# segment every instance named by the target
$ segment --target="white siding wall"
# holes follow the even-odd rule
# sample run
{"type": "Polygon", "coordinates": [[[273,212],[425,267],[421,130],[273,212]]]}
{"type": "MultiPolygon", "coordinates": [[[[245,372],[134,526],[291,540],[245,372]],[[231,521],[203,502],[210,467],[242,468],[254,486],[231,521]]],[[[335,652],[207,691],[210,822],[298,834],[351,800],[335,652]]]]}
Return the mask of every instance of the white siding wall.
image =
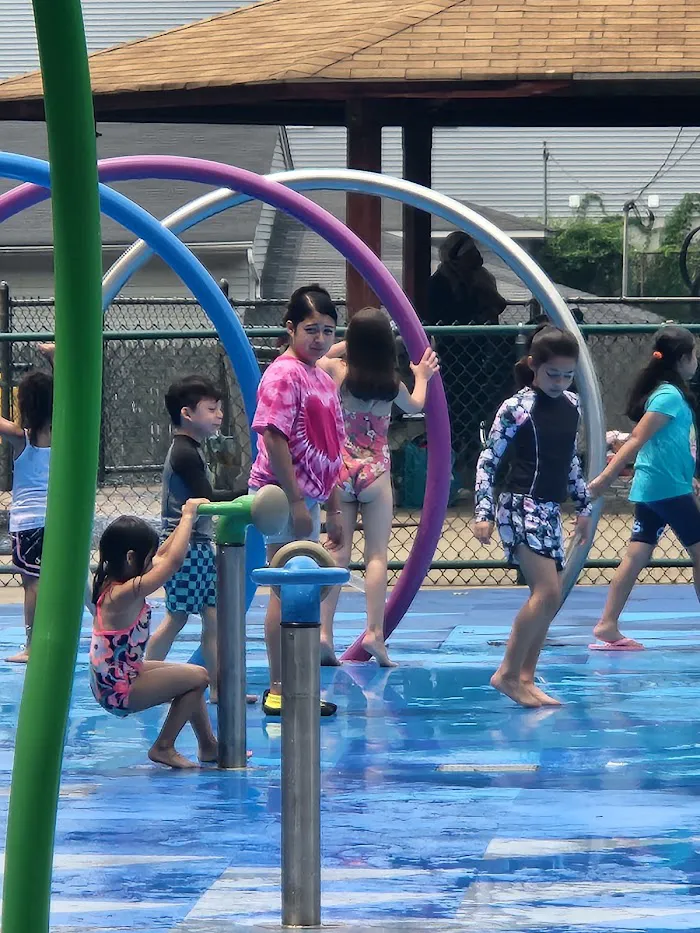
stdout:
{"type": "MultiPolygon", "coordinates": [[[[570,217],[569,196],[600,192],[608,212],[619,212],[624,202],[642,189],[662,164],[677,137],[677,128],[590,129],[519,128],[456,128],[434,130],[433,187],[445,194],[524,217],[541,218],[543,214],[543,177],[542,144],[546,139],[552,157],[549,163],[549,217],[570,217]]],[[[346,140],[344,128],[289,127],[288,131],[295,168],[341,168],[346,166],[346,140]]],[[[660,216],[672,209],[686,192],[700,192],[700,138],[677,165],[653,183],[645,194],[657,194],[661,201],[660,216]]],[[[385,128],[383,135],[383,171],[401,176],[401,137],[399,128],[385,128]]],[[[690,126],[684,130],[663,172],[692,145],[700,130],[690,126]]]]}
{"type": "MultiPolygon", "coordinates": [[[[253,253],[254,261],[258,274],[262,277],[276,213],[276,209],[272,206],[264,203],[262,206],[254,240],[253,253]]],[[[280,172],[286,169],[284,154],[279,134],[273,155],[270,171],[271,173],[280,172]]]]}
{"type": "MultiPolygon", "coordinates": [[[[12,294],[17,298],[48,298],[54,295],[52,259],[50,255],[15,254],[11,257],[0,255],[0,280],[8,281],[12,294]]],[[[158,258],[154,257],[132,277],[120,293],[120,298],[139,297],[173,297],[192,298],[191,294],[178,276],[158,258]]],[[[245,254],[240,252],[231,253],[225,256],[198,253],[199,257],[217,282],[222,278],[228,279],[231,299],[246,299],[254,297],[250,291],[248,264],[245,254]]],[[[114,257],[113,252],[103,264],[106,272],[114,257]]]]}
{"type": "MultiPolygon", "coordinates": [[[[118,0],[82,0],[83,12],[89,51],[93,51],[141,38],[249,4],[254,0],[118,0]]],[[[38,57],[31,3],[27,0],[3,0],[0,4],[0,80],[38,68],[38,57]]]]}

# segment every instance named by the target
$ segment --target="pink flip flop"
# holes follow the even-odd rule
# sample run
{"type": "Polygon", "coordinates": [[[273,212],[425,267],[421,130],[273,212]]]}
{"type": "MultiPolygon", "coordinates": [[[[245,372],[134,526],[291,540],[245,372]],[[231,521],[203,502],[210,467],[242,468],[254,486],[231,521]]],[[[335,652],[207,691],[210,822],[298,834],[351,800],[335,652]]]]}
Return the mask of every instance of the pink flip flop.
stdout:
{"type": "Polygon", "coordinates": [[[633,651],[644,650],[644,645],[630,638],[623,638],[612,642],[605,642],[605,641],[593,643],[588,646],[590,650],[607,651],[633,651]]]}

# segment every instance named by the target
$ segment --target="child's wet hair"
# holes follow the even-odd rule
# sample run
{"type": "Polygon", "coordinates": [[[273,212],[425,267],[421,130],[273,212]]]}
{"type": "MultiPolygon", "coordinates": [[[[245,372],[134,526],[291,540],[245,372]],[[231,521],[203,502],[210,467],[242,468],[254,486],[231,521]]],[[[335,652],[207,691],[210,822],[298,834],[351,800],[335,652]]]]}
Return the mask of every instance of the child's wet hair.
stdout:
{"type": "Polygon", "coordinates": [[[391,401],[396,398],[400,387],[395,336],[388,315],[381,309],[369,307],[360,310],[350,318],[345,336],[346,348],[347,374],[345,378],[345,387],[355,397],[366,401],[377,400],[391,401]]]}
{"type": "Polygon", "coordinates": [[[21,427],[28,431],[30,444],[34,444],[39,431],[51,425],[52,419],[53,395],[53,377],[47,373],[37,370],[26,374],[20,381],[18,388],[18,403],[21,427]]]}
{"type": "Polygon", "coordinates": [[[574,335],[549,323],[541,323],[535,330],[528,342],[525,354],[515,365],[515,377],[519,389],[532,385],[535,377],[535,370],[550,360],[556,357],[563,357],[578,361],[580,351],[577,339],[574,335]],[[532,368],[529,362],[532,358],[532,368]]]}
{"type": "Polygon", "coordinates": [[[631,388],[626,413],[627,417],[635,423],[643,418],[646,403],[649,397],[661,383],[670,383],[678,388],[692,407],[695,402],[693,394],[678,370],[678,365],[682,359],[691,355],[696,345],[694,335],[685,328],[675,325],[666,325],[654,334],[653,345],[647,363],[638,374],[631,388]]]}
{"type": "Polygon", "coordinates": [[[283,318],[283,326],[290,322],[294,329],[305,320],[315,313],[327,316],[337,323],[337,309],[327,290],[322,287],[317,283],[299,288],[292,294],[283,318]]]}
{"type": "Polygon", "coordinates": [[[92,601],[96,604],[107,581],[120,583],[143,574],[148,558],[156,552],[159,544],[158,534],[152,525],[135,516],[121,516],[111,523],[105,530],[100,538],[98,564],[93,580],[92,601]],[[135,558],[135,568],[127,568],[127,553],[133,550],[135,558]]]}
{"type": "Polygon", "coordinates": [[[181,425],[181,413],[183,408],[195,409],[200,402],[204,400],[220,401],[221,393],[211,381],[198,375],[192,375],[172,383],[165,394],[165,404],[173,425],[177,427],[181,425]]]}

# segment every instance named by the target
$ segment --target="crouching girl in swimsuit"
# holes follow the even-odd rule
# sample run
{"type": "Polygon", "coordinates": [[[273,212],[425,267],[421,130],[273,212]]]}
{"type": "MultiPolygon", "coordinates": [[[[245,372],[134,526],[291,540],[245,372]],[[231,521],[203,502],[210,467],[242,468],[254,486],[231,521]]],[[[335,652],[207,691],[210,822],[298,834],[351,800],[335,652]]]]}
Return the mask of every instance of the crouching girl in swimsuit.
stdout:
{"type": "MultiPolygon", "coordinates": [[[[393,403],[407,413],[416,413],[424,408],[429,381],[439,368],[436,354],[428,348],[419,363],[411,366],[416,381],[412,394],[398,377],[395,340],[388,315],[379,309],[366,308],[354,314],[348,326],[345,345],[338,345],[319,363],[332,377],[339,387],[345,423],[346,439],[339,482],[341,504],[342,546],[333,553],[340,565],[349,566],[358,509],[361,513],[365,544],[365,584],[368,619],[362,645],[381,666],[396,666],[389,658],[384,640],[383,628],[387,582],[387,553],[392,526],[393,510],[388,433],[393,403]],[[335,358],[345,350],[346,359],[335,358]]],[[[336,588],[322,604],[322,663],[337,664],[333,643],[333,618],[340,590],[336,588]]]]}
{"type": "Polygon", "coordinates": [[[204,698],[209,681],[206,669],[198,665],[144,660],[149,631],[151,610],[145,598],[156,591],[176,573],[186,556],[198,506],[205,499],[190,499],[183,505],[181,523],[159,549],[157,531],[141,519],[129,516],[120,517],[108,526],[101,538],[98,568],[94,576],[93,598],[96,608],[90,652],[91,687],[97,702],[107,711],[119,717],[171,702],[171,707],[160,733],[148,754],[151,760],[175,768],[195,768],[196,764],[178,753],[174,743],[185,725],[190,722],[198,742],[198,754],[201,762],[216,761],[217,742],[212,730],[204,698]]]}

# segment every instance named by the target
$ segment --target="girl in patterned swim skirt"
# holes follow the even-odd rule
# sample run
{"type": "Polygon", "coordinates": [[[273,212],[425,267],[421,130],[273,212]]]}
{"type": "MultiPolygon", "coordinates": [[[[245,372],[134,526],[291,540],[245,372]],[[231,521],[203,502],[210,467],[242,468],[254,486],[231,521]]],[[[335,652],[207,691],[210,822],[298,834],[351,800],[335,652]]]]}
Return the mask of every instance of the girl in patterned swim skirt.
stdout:
{"type": "MultiPolygon", "coordinates": [[[[392,524],[393,510],[388,433],[393,404],[408,413],[418,413],[424,408],[429,381],[439,368],[436,354],[428,348],[419,363],[411,366],[416,381],[412,394],[398,377],[395,339],[388,315],[380,309],[366,308],[356,313],[349,322],[345,342],[336,346],[320,364],[333,378],[340,391],[346,434],[339,480],[343,533],[343,545],[335,554],[341,566],[349,566],[358,509],[361,513],[365,547],[367,622],[362,645],[381,666],[395,666],[388,656],[383,629],[387,582],[387,554],[392,524]]],[[[333,618],[340,590],[336,588],[321,606],[323,661],[328,664],[337,663],[333,647],[333,618]]]]}
{"type": "Polygon", "coordinates": [[[477,466],[475,494],[475,536],[484,545],[490,541],[496,522],[508,562],[521,568],[530,590],[530,597],[516,616],[501,666],[491,679],[492,686],[524,707],[561,705],[535,684],[535,669],[547,632],[561,601],[560,573],[564,564],[564,546],[560,506],[570,495],[577,507],[577,536],[585,541],[589,533],[591,501],[575,449],[580,417],[579,397],[569,391],[580,351],[575,336],[545,323],[535,330],[526,356],[516,365],[516,377],[522,389],[500,407],[477,466]],[[493,500],[496,469],[506,453],[506,476],[498,503],[493,500]]]}
{"type": "Polygon", "coordinates": [[[98,568],[94,576],[93,598],[96,608],[90,651],[90,674],[92,691],[98,703],[107,711],[119,717],[171,702],[171,707],[160,733],[148,754],[151,760],[175,768],[195,768],[196,764],[177,752],[174,742],[184,727],[190,721],[198,742],[200,762],[216,761],[217,742],[212,730],[204,698],[209,681],[206,668],[196,665],[143,659],[148,640],[151,610],[145,598],[156,591],[178,571],[186,555],[199,504],[209,500],[192,498],[183,505],[181,522],[160,548],[156,530],[140,519],[129,516],[120,517],[107,528],[101,538],[98,568]]]}

